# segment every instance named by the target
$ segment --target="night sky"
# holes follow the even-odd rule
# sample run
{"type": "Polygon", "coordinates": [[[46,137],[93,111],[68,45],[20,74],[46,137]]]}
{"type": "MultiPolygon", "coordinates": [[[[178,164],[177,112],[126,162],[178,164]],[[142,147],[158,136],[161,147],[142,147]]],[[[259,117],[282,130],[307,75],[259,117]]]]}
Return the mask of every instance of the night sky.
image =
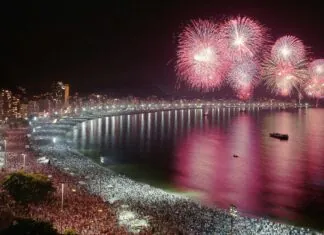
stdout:
{"type": "Polygon", "coordinates": [[[303,6],[298,6],[297,2],[290,4],[278,4],[274,2],[262,6],[241,1],[238,5],[233,1],[208,1],[198,0],[191,3],[187,1],[166,1],[116,0],[101,4],[96,4],[92,1],[64,1],[71,3],[57,4],[51,4],[45,0],[43,4],[23,3],[9,3],[1,5],[1,76],[0,87],[14,87],[20,84],[33,92],[48,90],[53,80],[60,80],[71,85],[72,91],[86,92],[111,90],[138,90],[142,88],[161,87],[168,89],[173,89],[176,77],[174,70],[174,64],[176,52],[176,37],[181,31],[182,27],[192,19],[201,18],[208,18],[221,19],[227,16],[238,14],[251,17],[256,19],[269,28],[273,38],[287,34],[295,35],[303,40],[306,45],[311,47],[314,58],[324,57],[324,37],[322,8],[308,0],[303,6]]]}

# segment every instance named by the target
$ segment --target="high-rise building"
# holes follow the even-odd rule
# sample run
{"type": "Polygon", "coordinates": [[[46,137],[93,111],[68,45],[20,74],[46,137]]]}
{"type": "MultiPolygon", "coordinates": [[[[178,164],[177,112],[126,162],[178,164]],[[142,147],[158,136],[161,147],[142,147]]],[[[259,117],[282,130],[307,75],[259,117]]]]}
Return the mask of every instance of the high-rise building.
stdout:
{"type": "Polygon", "coordinates": [[[0,120],[2,120],[4,115],[4,111],[3,106],[4,102],[2,94],[2,89],[0,92],[0,120]]]}
{"type": "Polygon", "coordinates": [[[65,84],[64,87],[64,105],[66,108],[69,104],[70,89],[69,84],[65,84]]]}
{"type": "Polygon", "coordinates": [[[64,88],[65,88],[62,82],[54,82],[52,85],[52,97],[55,109],[59,109],[62,108],[63,102],[64,92],[64,88]]]}
{"type": "Polygon", "coordinates": [[[28,113],[28,115],[38,115],[39,111],[40,111],[39,109],[39,105],[37,101],[29,101],[28,104],[28,109],[27,107],[28,113]]]}
{"type": "Polygon", "coordinates": [[[20,86],[18,87],[17,87],[14,93],[17,98],[19,98],[21,104],[22,103],[27,104],[28,102],[27,94],[27,90],[24,88],[20,86]]]}
{"type": "Polygon", "coordinates": [[[39,99],[38,102],[38,107],[40,112],[51,112],[52,110],[52,105],[53,107],[51,100],[47,98],[42,98],[44,99],[39,99]]]}
{"type": "Polygon", "coordinates": [[[1,119],[4,119],[9,117],[10,116],[9,111],[10,109],[11,111],[11,107],[12,93],[10,90],[2,89],[1,88],[0,95],[0,115],[1,119]]]}
{"type": "Polygon", "coordinates": [[[83,103],[83,101],[82,97],[79,97],[79,95],[77,92],[72,96],[70,97],[69,106],[73,109],[77,109],[81,107],[82,107],[83,103]]]}
{"type": "Polygon", "coordinates": [[[0,91],[0,117],[1,119],[12,118],[17,118],[21,115],[19,115],[20,103],[20,99],[16,96],[14,96],[10,90],[2,89],[0,91]]]}
{"type": "Polygon", "coordinates": [[[20,105],[19,117],[20,116],[22,118],[26,118],[28,115],[28,104],[23,103],[23,104],[20,105]]]}
{"type": "Polygon", "coordinates": [[[15,96],[12,96],[11,100],[10,103],[11,101],[10,107],[8,111],[8,116],[12,118],[18,118],[19,116],[20,103],[20,99],[15,96]]]}

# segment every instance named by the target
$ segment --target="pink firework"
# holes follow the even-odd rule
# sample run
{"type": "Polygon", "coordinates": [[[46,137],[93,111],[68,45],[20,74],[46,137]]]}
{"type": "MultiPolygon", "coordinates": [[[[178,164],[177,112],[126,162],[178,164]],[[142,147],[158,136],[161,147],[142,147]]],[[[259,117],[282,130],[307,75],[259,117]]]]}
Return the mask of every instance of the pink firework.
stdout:
{"type": "Polygon", "coordinates": [[[324,82],[323,80],[319,80],[313,79],[306,83],[305,89],[304,87],[305,92],[309,97],[314,98],[320,99],[320,98],[324,97],[324,82]]]}
{"type": "Polygon", "coordinates": [[[247,100],[251,98],[253,94],[252,92],[253,92],[251,88],[246,88],[241,90],[237,93],[237,97],[242,100],[247,100]]]}
{"type": "Polygon", "coordinates": [[[266,31],[264,27],[256,21],[246,17],[237,17],[227,21],[222,25],[221,30],[221,35],[223,42],[226,47],[226,53],[228,57],[233,61],[242,61],[246,59],[256,57],[261,52],[265,42],[266,35],[266,31]]]}
{"type": "Polygon", "coordinates": [[[305,84],[305,88],[304,89],[306,94],[310,97],[318,99],[324,97],[324,59],[317,59],[310,63],[309,68],[309,72],[310,80],[309,82],[305,84]]]}
{"type": "Polygon", "coordinates": [[[267,59],[263,65],[263,71],[262,71],[266,86],[275,94],[279,94],[283,96],[287,96],[291,94],[294,88],[299,91],[300,88],[305,82],[309,77],[307,67],[307,63],[304,61],[294,64],[287,62],[280,61],[276,60],[267,59]]]}
{"type": "Polygon", "coordinates": [[[308,65],[305,48],[303,44],[300,40],[293,36],[285,36],[278,39],[273,46],[271,50],[271,53],[265,61],[263,65],[263,77],[267,86],[274,93],[286,96],[290,95],[295,88],[299,92],[304,83],[308,80],[309,76],[308,69],[308,65]]]}
{"type": "Polygon", "coordinates": [[[272,48],[271,52],[271,56],[273,60],[279,61],[287,63],[291,63],[293,64],[298,63],[306,58],[306,50],[304,45],[303,42],[296,37],[288,35],[289,36],[284,36],[280,38],[277,40],[272,48]]]}
{"type": "Polygon", "coordinates": [[[310,63],[309,67],[309,71],[310,77],[312,80],[323,80],[324,82],[324,59],[317,59],[310,63]]]}
{"type": "Polygon", "coordinates": [[[218,27],[210,21],[201,20],[191,22],[180,35],[179,39],[176,70],[181,80],[186,82],[193,89],[212,90],[220,86],[225,77],[228,63],[224,59],[221,48],[221,42],[219,35],[218,27]]]}
{"type": "Polygon", "coordinates": [[[254,87],[257,83],[258,70],[258,66],[257,63],[251,60],[246,60],[248,61],[242,62],[234,63],[231,68],[231,69],[228,75],[228,81],[230,85],[237,93],[239,98],[250,98],[251,95],[254,87]]]}

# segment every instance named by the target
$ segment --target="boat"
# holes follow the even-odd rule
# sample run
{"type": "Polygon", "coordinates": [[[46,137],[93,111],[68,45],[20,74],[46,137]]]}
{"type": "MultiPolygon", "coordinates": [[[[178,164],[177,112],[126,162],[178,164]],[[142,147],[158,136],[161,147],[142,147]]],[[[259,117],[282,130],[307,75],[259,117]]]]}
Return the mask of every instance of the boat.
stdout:
{"type": "Polygon", "coordinates": [[[276,138],[282,140],[288,140],[289,138],[288,134],[273,133],[268,134],[271,136],[269,137],[276,138]]]}
{"type": "Polygon", "coordinates": [[[236,158],[239,156],[235,154],[234,153],[233,157],[236,158]]]}

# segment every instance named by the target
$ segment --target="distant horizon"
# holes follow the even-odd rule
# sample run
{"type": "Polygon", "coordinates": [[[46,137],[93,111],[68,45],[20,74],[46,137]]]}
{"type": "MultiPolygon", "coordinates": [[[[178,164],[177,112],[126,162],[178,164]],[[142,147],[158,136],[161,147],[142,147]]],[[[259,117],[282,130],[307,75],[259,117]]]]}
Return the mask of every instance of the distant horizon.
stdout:
{"type": "MultiPolygon", "coordinates": [[[[193,99],[202,99],[200,98],[211,99],[213,98],[218,99],[227,99],[240,100],[235,95],[233,91],[230,87],[226,86],[220,89],[225,90],[226,95],[218,93],[218,90],[207,92],[202,92],[195,90],[191,90],[185,87],[177,89],[175,87],[159,85],[146,85],[148,86],[133,88],[111,88],[98,90],[88,91],[78,91],[70,86],[71,91],[69,96],[73,96],[76,92],[81,96],[87,96],[93,94],[110,94],[116,97],[123,97],[132,96],[146,98],[144,97],[156,96],[160,98],[179,97],[187,97],[193,99]]],[[[290,96],[286,97],[272,94],[268,91],[264,92],[264,88],[259,86],[255,90],[256,95],[252,96],[251,100],[265,99],[286,100],[299,100],[296,92],[290,96]]],[[[40,95],[51,91],[51,86],[38,91],[30,91],[26,88],[27,92],[27,96],[30,98],[34,96],[40,95]]],[[[19,86],[12,88],[4,87],[0,87],[0,89],[6,89],[11,90],[14,94],[19,86]]],[[[304,96],[302,100],[312,101],[316,102],[316,99],[304,96]]],[[[321,98],[320,101],[321,104],[321,98]]]]}

